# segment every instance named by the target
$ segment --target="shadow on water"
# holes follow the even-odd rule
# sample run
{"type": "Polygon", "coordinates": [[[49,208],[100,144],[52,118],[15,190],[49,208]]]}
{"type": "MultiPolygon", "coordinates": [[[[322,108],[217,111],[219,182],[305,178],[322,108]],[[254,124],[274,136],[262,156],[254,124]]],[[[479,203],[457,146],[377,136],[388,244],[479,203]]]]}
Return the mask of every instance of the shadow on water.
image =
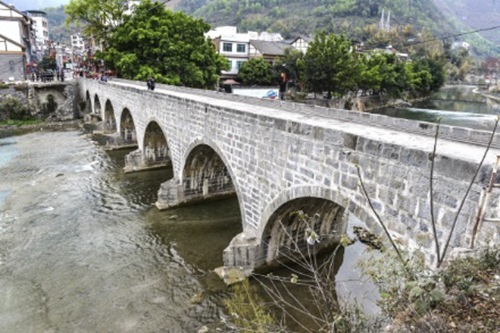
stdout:
{"type": "Polygon", "coordinates": [[[125,156],[132,151],[131,149],[107,151],[112,161],[111,167],[120,170],[113,181],[117,182],[124,195],[133,203],[148,208],[144,212],[145,218],[149,228],[162,239],[165,244],[174,248],[184,260],[195,268],[202,271],[212,270],[222,265],[222,252],[229,244],[233,237],[242,231],[241,216],[238,201],[235,197],[217,201],[203,202],[162,211],[158,210],[155,205],[160,184],[173,177],[172,167],[149,170],[141,172],[127,173],[123,172],[125,156]]]}
{"type": "Polygon", "coordinates": [[[212,270],[223,265],[222,256],[223,251],[229,244],[233,237],[242,231],[241,218],[237,198],[232,198],[219,201],[215,201],[177,208],[165,211],[152,210],[148,212],[147,217],[151,229],[163,239],[165,243],[171,244],[185,260],[200,270],[205,271],[212,270]]]}
{"type": "MultiPolygon", "coordinates": [[[[171,254],[185,263],[197,277],[204,289],[204,297],[209,297],[223,309],[222,300],[228,296],[228,289],[212,271],[223,265],[222,254],[233,238],[242,231],[241,215],[237,198],[231,198],[218,201],[209,201],[162,211],[153,206],[159,186],[163,182],[172,177],[173,172],[170,167],[142,172],[125,174],[121,170],[114,181],[121,183],[120,187],[131,202],[142,202],[145,209],[142,214],[149,230],[158,237],[171,254]]],[[[346,249],[342,248],[335,254],[333,267],[333,282],[336,287],[332,299],[337,299],[337,289],[342,300],[357,301],[366,312],[371,314],[376,312],[375,300],[377,293],[373,289],[373,285],[361,280],[360,273],[355,264],[362,255],[365,247],[358,242],[346,249]]],[[[308,309],[316,306],[309,288],[295,285],[281,286],[277,290],[289,303],[298,298],[308,309]]],[[[286,322],[293,331],[301,332],[301,326],[291,318],[296,318],[304,325],[314,325],[313,320],[291,307],[287,307],[286,322]]],[[[301,269],[297,264],[271,268],[269,272],[286,280],[301,269]]],[[[114,168],[123,169],[124,157],[129,152],[120,150],[107,152],[112,159],[114,168]]],[[[270,286],[270,280],[261,277],[262,284],[255,279],[251,281],[265,301],[270,303],[271,299],[263,286],[270,286]]],[[[317,260],[321,263],[332,258],[333,248],[322,253],[317,260]]],[[[280,309],[275,309],[276,316],[280,316],[280,309]]]]}

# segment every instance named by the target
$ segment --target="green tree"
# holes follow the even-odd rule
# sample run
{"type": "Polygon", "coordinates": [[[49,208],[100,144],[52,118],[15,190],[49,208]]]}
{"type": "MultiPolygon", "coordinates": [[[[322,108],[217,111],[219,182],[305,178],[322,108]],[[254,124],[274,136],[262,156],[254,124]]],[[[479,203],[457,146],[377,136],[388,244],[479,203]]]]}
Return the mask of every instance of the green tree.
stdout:
{"type": "Polygon", "coordinates": [[[83,25],[82,33],[87,36],[91,36],[98,42],[104,42],[122,22],[125,8],[126,0],[71,0],[65,8],[65,11],[68,16],[66,20],[66,25],[70,25],[72,23],[78,26],[83,25]]]}
{"type": "Polygon", "coordinates": [[[380,73],[381,77],[380,88],[380,92],[388,95],[392,97],[400,97],[405,90],[407,89],[408,85],[408,81],[409,67],[405,66],[403,62],[398,61],[395,55],[391,53],[380,53],[381,60],[380,65],[380,73]]]}
{"type": "Polygon", "coordinates": [[[181,85],[199,88],[212,87],[218,82],[220,71],[229,69],[229,64],[225,58],[217,54],[214,44],[203,35],[211,26],[199,19],[195,19],[180,12],[173,12],[158,4],[145,0],[136,9],[133,15],[125,17],[123,23],[115,29],[108,42],[109,46],[101,55],[110,69],[114,69],[124,78],[139,80],[146,80],[150,75],[154,77],[157,82],[175,85],[181,85]]]}
{"type": "Polygon", "coordinates": [[[286,74],[288,79],[296,83],[301,82],[301,78],[303,71],[302,67],[304,54],[300,51],[292,48],[287,48],[284,53],[284,57],[276,62],[274,66],[274,70],[277,77],[283,70],[286,74]]]}
{"type": "Polygon", "coordinates": [[[430,57],[414,60],[411,64],[411,69],[413,73],[412,80],[410,87],[417,95],[424,96],[428,95],[433,92],[438,91],[443,86],[445,81],[444,66],[444,62],[438,59],[430,57]]]}
{"type": "Polygon", "coordinates": [[[266,61],[262,58],[253,58],[248,61],[242,64],[239,70],[238,76],[242,80],[244,84],[249,85],[257,84],[258,85],[270,85],[273,80],[273,74],[271,65],[266,61]]]}
{"type": "Polygon", "coordinates": [[[382,78],[380,73],[381,69],[385,63],[385,57],[384,57],[377,53],[373,54],[360,57],[360,74],[358,78],[357,83],[359,89],[364,96],[369,90],[372,93],[376,93],[380,92],[381,88],[381,84],[382,78]]]}
{"type": "Polygon", "coordinates": [[[56,70],[57,66],[57,64],[55,58],[48,56],[44,56],[40,62],[38,64],[38,68],[43,71],[52,70],[56,70]]]}
{"type": "Polygon", "coordinates": [[[310,43],[308,51],[304,57],[303,63],[304,69],[304,82],[307,89],[315,93],[328,92],[329,97],[333,94],[339,96],[344,96],[350,92],[357,91],[357,84],[356,79],[359,75],[361,69],[354,49],[351,43],[343,34],[339,35],[331,34],[328,35],[323,31],[316,34],[314,40],[310,43]]]}

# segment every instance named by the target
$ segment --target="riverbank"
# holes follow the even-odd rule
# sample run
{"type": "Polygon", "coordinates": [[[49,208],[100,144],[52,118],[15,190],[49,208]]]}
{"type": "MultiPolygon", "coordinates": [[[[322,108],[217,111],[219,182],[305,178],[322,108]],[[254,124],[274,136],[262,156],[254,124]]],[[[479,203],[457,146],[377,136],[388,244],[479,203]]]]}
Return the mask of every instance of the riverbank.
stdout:
{"type": "Polygon", "coordinates": [[[479,94],[487,98],[500,104],[500,94],[495,94],[488,92],[480,91],[479,89],[475,89],[474,92],[475,93],[479,94]]]}
{"type": "Polygon", "coordinates": [[[0,123],[0,132],[19,132],[44,131],[56,131],[67,130],[80,129],[83,123],[82,120],[70,120],[72,121],[54,122],[44,122],[42,121],[34,123],[28,123],[30,122],[22,123],[0,123]]]}

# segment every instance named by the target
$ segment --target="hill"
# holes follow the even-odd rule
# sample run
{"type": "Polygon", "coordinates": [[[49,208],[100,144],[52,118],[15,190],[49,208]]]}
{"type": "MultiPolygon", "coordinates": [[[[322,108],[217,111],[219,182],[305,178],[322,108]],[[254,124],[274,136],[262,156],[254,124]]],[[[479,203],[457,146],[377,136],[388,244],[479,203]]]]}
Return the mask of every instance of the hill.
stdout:
{"type": "MultiPolygon", "coordinates": [[[[383,10],[386,19],[389,12],[391,27],[396,30],[395,36],[410,39],[411,35],[407,31],[419,32],[426,30],[438,37],[445,37],[500,24],[500,0],[171,0],[165,3],[166,7],[176,10],[181,10],[187,14],[202,18],[213,26],[233,25],[242,30],[279,32],[286,38],[292,38],[298,35],[313,35],[318,29],[324,29],[328,32],[344,33],[351,38],[373,44],[367,47],[381,47],[383,41],[370,40],[369,35],[374,32],[367,27],[379,24],[383,10]]],[[[473,52],[480,56],[500,56],[500,29],[460,36],[457,40],[469,42],[473,47],[473,52]]],[[[65,16],[63,6],[42,9],[48,14],[51,39],[67,43],[70,33],[74,33],[74,28],[67,29],[63,23],[65,16]]],[[[455,38],[450,38],[447,42],[452,42],[455,38]]],[[[387,41],[394,44],[398,42],[387,41]]]]}
{"type": "MultiPolygon", "coordinates": [[[[500,0],[433,0],[436,5],[449,19],[454,21],[457,26],[462,26],[466,29],[475,30],[498,26],[500,26],[500,0]]],[[[480,34],[485,38],[495,44],[500,46],[500,29],[482,31],[480,34]]]]}
{"type": "Polygon", "coordinates": [[[338,32],[351,32],[355,28],[359,28],[367,24],[380,22],[382,10],[386,13],[391,12],[391,19],[393,23],[426,26],[432,29],[445,28],[449,31],[450,27],[440,12],[434,5],[431,0],[384,0],[380,1],[370,0],[311,0],[307,1],[297,0],[181,0],[177,8],[189,14],[203,18],[209,23],[215,25],[236,25],[245,30],[269,30],[273,32],[281,32],[286,38],[298,34],[312,34],[319,29],[338,32]]]}
{"type": "MultiPolygon", "coordinates": [[[[500,2],[499,0],[346,0],[193,0],[179,0],[176,9],[203,19],[214,26],[231,25],[237,26],[243,31],[249,30],[279,32],[287,39],[299,35],[311,35],[319,29],[324,29],[328,32],[343,33],[347,34],[350,38],[365,41],[367,36],[364,27],[371,24],[376,24],[380,22],[383,10],[386,15],[390,12],[390,21],[392,26],[397,27],[402,31],[405,26],[411,25],[416,32],[428,30],[436,36],[451,36],[470,29],[454,17],[462,12],[451,12],[445,7],[456,8],[452,3],[473,3],[478,7],[483,6],[488,9],[487,2],[500,2]],[[484,3],[476,5],[477,2],[484,3]]],[[[477,35],[473,36],[467,35],[466,39],[476,48],[477,53],[482,55],[500,53],[499,46],[477,35]]],[[[472,11],[474,17],[478,16],[478,11],[472,11]]],[[[468,11],[468,7],[464,7],[463,11],[468,11]]],[[[497,30],[492,33],[500,35],[497,30]]]]}

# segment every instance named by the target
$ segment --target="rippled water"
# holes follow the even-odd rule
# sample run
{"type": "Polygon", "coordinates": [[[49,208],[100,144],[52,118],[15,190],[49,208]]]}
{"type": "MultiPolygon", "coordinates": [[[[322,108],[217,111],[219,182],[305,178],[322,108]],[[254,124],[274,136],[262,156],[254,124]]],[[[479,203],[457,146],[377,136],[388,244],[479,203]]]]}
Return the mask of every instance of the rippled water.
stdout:
{"type": "Polygon", "coordinates": [[[218,320],[219,307],[215,298],[206,293],[207,287],[212,278],[209,270],[222,264],[221,251],[240,230],[239,212],[236,200],[160,213],[152,206],[159,184],[170,176],[165,170],[149,171],[144,173],[124,174],[121,170],[124,152],[107,153],[79,132],[55,132],[51,133],[35,133],[0,139],[0,177],[0,332],[195,332],[203,325],[218,320]],[[207,296],[198,304],[192,304],[191,297],[204,291],[207,296]]]}
{"type": "MultiPolygon", "coordinates": [[[[220,326],[221,298],[226,294],[225,286],[214,276],[213,269],[222,265],[222,251],[241,230],[240,214],[237,199],[231,199],[159,212],[153,205],[159,185],[172,176],[171,170],[161,169],[129,174],[122,172],[126,151],[107,152],[87,137],[76,131],[63,132],[38,132],[0,138],[0,332],[18,333],[61,332],[196,332],[204,325],[220,326]]],[[[373,293],[360,282],[352,259],[362,256],[360,246],[351,246],[344,255],[344,262],[337,276],[340,288],[339,292],[373,309],[373,293]]]]}

